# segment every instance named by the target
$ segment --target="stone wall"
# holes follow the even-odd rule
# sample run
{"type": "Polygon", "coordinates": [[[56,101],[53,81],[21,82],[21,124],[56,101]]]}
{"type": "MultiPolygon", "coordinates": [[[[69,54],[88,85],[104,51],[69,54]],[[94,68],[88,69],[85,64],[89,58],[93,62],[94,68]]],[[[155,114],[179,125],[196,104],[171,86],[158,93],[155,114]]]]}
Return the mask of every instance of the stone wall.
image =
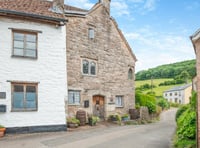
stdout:
{"type": "Polygon", "coordinates": [[[99,4],[84,17],[66,17],[69,21],[67,24],[67,63],[68,81],[68,85],[69,89],[74,90],[81,90],[81,102],[80,106],[68,106],[68,113],[71,110],[75,110],[83,107],[83,100],[90,100],[90,108],[86,110],[92,114],[91,104],[92,106],[92,97],[95,95],[99,95],[104,96],[105,100],[105,111],[106,109],[105,117],[114,112],[124,113],[128,112],[129,108],[134,108],[135,97],[134,90],[134,79],[135,63],[136,59],[133,57],[131,52],[124,41],[114,21],[109,15],[103,6],[99,4]],[[81,71],[82,60],[83,58],[90,59],[96,61],[97,65],[97,76],[84,76],[81,71]],[[113,108],[112,99],[114,103],[115,96],[117,95],[123,96],[124,104],[123,108],[113,108]],[[94,39],[90,39],[88,36],[88,29],[90,28],[94,29],[94,39]],[[133,79],[128,79],[128,72],[130,68],[133,70],[133,79]]]}

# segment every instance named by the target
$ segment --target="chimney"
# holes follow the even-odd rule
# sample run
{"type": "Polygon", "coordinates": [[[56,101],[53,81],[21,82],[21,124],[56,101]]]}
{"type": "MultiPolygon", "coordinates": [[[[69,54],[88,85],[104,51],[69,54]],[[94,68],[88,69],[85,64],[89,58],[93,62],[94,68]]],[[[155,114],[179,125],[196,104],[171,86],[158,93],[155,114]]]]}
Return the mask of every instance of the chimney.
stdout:
{"type": "Polygon", "coordinates": [[[53,2],[52,10],[53,8],[53,12],[54,11],[57,13],[63,13],[64,9],[64,0],[53,0],[52,4],[53,2]]]}
{"type": "Polygon", "coordinates": [[[99,0],[99,3],[103,4],[104,6],[107,10],[110,15],[110,4],[111,0],[99,0]]]}

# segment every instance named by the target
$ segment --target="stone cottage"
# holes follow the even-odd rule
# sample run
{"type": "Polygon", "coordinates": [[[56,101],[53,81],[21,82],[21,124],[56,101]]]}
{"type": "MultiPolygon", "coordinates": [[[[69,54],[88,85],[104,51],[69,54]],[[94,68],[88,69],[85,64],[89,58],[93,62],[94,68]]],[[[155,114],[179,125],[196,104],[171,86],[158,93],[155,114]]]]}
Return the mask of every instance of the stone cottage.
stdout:
{"type": "Polygon", "coordinates": [[[67,26],[67,68],[68,90],[68,101],[66,102],[67,112],[69,116],[74,116],[78,110],[84,110],[89,114],[98,116],[102,118],[106,118],[111,114],[117,113],[124,114],[126,113],[135,106],[134,77],[136,58],[121,31],[118,27],[117,23],[110,15],[110,0],[99,0],[89,11],[68,6],[65,6],[65,15],[68,21],[67,26]]]}
{"type": "Polygon", "coordinates": [[[192,42],[195,52],[196,56],[196,66],[197,74],[196,78],[195,78],[197,82],[196,81],[197,86],[196,84],[197,96],[197,147],[199,148],[200,146],[200,29],[196,31],[190,38],[192,42]]]}
{"type": "Polygon", "coordinates": [[[1,63],[0,70],[0,124],[5,126],[7,128],[7,132],[12,132],[16,133],[21,132],[56,131],[61,130],[66,130],[65,99],[67,95],[66,51],[66,19],[63,14],[63,5],[58,1],[54,0],[53,2],[41,0],[0,0],[0,56],[1,54],[0,63],[1,63]]]}

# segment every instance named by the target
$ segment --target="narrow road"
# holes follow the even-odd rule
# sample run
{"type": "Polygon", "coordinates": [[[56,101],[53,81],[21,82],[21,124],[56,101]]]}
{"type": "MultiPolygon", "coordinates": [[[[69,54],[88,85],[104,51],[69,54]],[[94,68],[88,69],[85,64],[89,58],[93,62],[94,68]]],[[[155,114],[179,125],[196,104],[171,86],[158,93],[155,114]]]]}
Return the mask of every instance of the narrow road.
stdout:
{"type": "Polygon", "coordinates": [[[163,112],[161,115],[160,121],[155,123],[143,125],[118,126],[104,127],[75,132],[62,132],[50,133],[32,134],[28,134],[17,136],[9,136],[4,138],[0,140],[0,148],[47,148],[51,147],[58,148],[78,148],[76,147],[85,148],[143,148],[170,148],[171,140],[176,128],[175,117],[176,109],[170,109],[170,110],[163,112]]]}

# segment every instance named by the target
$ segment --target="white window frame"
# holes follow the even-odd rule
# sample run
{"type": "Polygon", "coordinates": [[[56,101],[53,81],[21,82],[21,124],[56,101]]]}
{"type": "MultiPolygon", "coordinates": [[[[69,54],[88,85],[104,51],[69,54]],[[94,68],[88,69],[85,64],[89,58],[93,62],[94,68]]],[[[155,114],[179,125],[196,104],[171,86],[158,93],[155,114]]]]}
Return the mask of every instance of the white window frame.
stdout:
{"type": "Polygon", "coordinates": [[[89,76],[97,76],[97,61],[88,59],[82,59],[81,65],[81,69],[82,75],[89,76]],[[89,64],[88,69],[88,73],[87,74],[83,72],[83,65],[84,61],[87,61],[89,64]],[[96,64],[95,65],[95,74],[92,74],[91,71],[92,63],[96,64]]]}
{"type": "Polygon", "coordinates": [[[71,105],[80,105],[81,99],[81,91],[79,90],[68,90],[68,104],[71,105]],[[76,97],[75,99],[76,96],[77,98],[77,96],[74,95],[77,95],[78,94],[79,99],[78,97],[78,102],[76,97]],[[70,97],[72,93],[73,94],[73,98],[70,98],[70,97]],[[73,101],[70,101],[70,99],[73,99],[73,101]],[[71,94],[70,94],[70,93],[71,93],[71,94]]]}
{"type": "Polygon", "coordinates": [[[94,33],[94,29],[93,28],[89,28],[88,31],[89,40],[90,38],[91,40],[94,39],[94,35],[95,37],[94,33]]]}
{"type": "Polygon", "coordinates": [[[124,102],[123,101],[123,96],[116,96],[115,99],[115,103],[116,107],[123,107],[124,102]]]}

